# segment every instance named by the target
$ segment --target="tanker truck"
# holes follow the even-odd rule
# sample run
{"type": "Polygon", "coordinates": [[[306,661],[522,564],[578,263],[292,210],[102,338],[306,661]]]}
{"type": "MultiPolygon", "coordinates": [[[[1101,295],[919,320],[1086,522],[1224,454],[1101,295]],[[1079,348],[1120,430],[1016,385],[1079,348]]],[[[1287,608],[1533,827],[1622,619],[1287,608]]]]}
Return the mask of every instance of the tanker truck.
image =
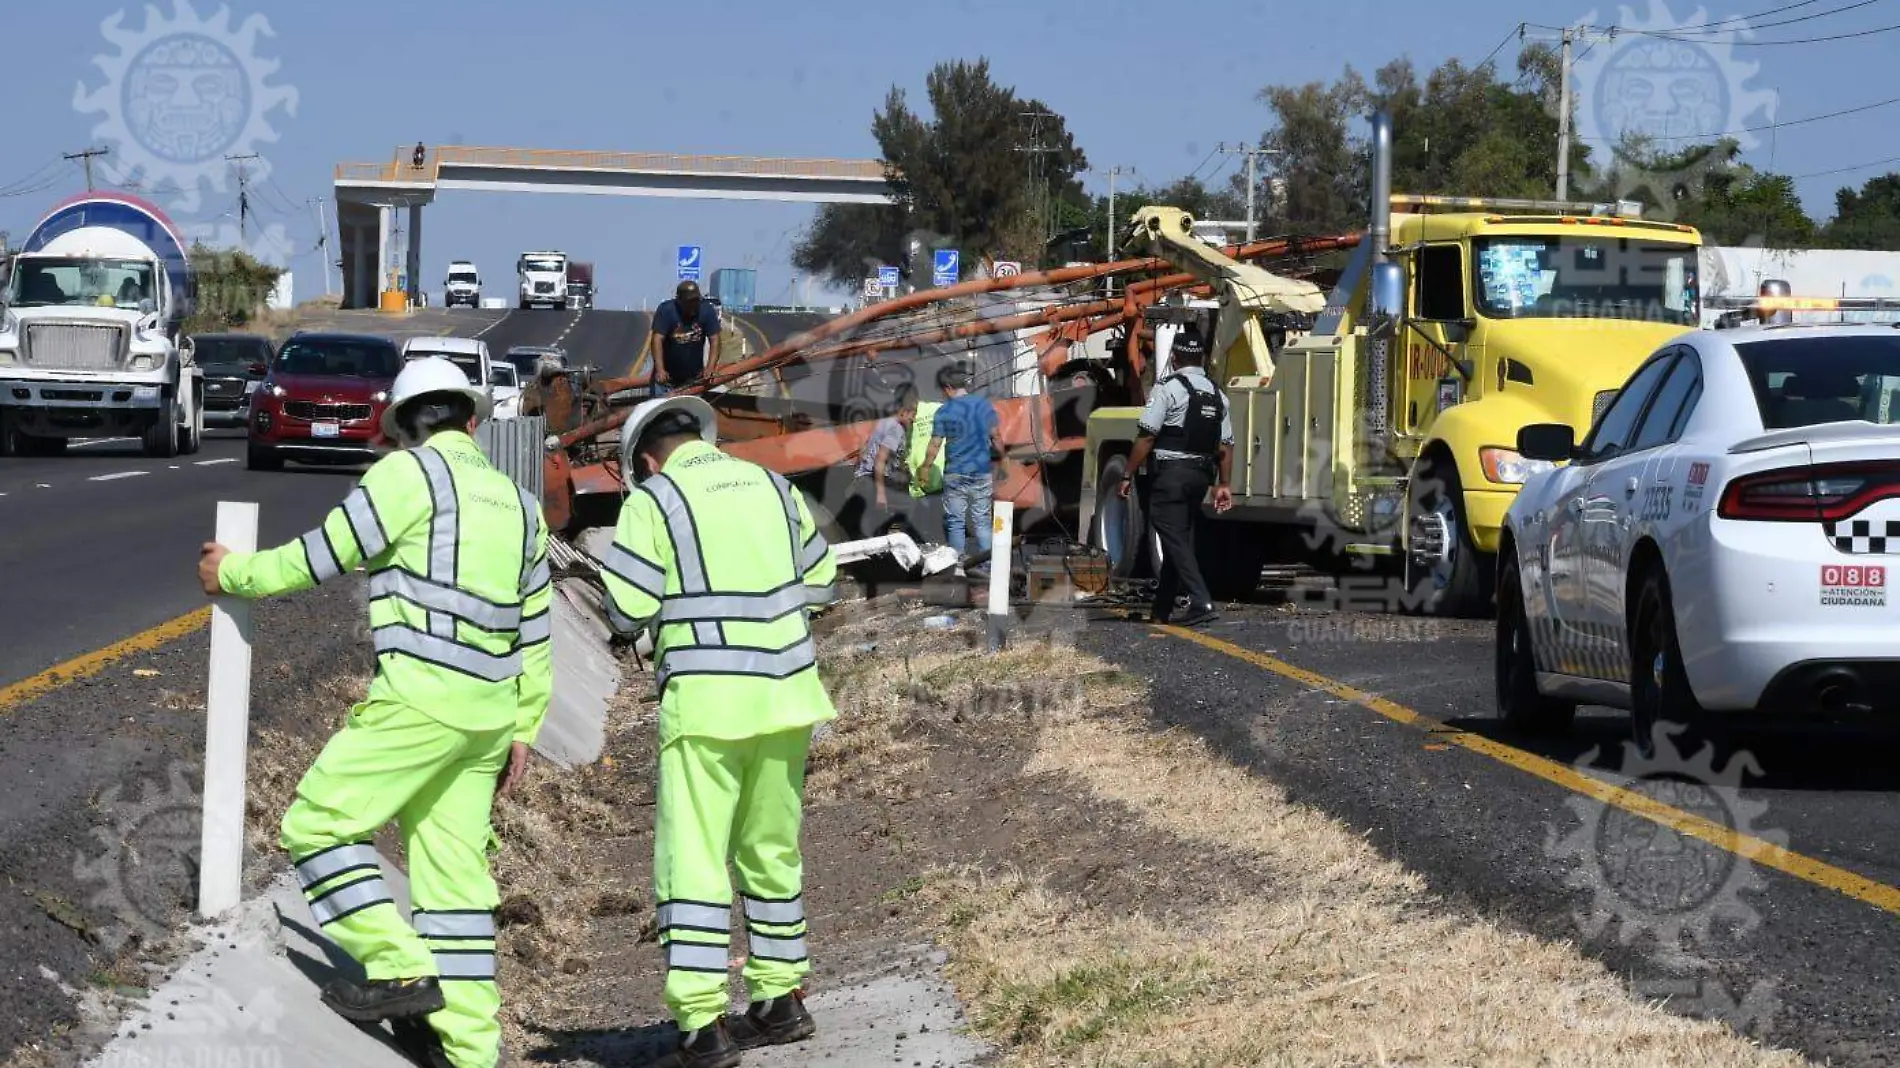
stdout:
{"type": "Polygon", "coordinates": [[[47,455],[62,452],[70,439],[125,436],[140,438],[146,455],[163,458],[197,451],[203,436],[203,375],[180,331],[195,299],[193,270],[181,234],[160,209],[136,197],[115,193],[88,193],[61,202],[33,228],[13,260],[10,278],[0,296],[0,455],[47,455]]]}

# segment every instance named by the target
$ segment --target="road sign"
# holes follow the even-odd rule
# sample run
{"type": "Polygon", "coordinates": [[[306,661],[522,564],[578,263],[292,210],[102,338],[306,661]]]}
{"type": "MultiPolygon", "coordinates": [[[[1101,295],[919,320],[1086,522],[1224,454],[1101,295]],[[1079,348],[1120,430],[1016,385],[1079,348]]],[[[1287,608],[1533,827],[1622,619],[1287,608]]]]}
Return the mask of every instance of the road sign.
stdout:
{"type": "Polygon", "coordinates": [[[898,267],[890,265],[879,265],[876,280],[879,287],[897,287],[900,283],[900,273],[898,267]]]}
{"type": "Polygon", "coordinates": [[[948,286],[957,284],[960,278],[960,253],[954,249],[939,249],[935,251],[933,265],[933,286],[948,286]]]}
{"type": "Polygon", "coordinates": [[[702,247],[693,245],[678,246],[678,280],[699,282],[702,272],[702,247]]]}
{"type": "Polygon", "coordinates": [[[994,266],[993,277],[1002,278],[1018,276],[1021,272],[1021,263],[1014,261],[997,261],[994,266]]]}
{"type": "Polygon", "coordinates": [[[882,297],[884,288],[881,277],[868,277],[863,280],[863,296],[867,299],[882,297]]]}

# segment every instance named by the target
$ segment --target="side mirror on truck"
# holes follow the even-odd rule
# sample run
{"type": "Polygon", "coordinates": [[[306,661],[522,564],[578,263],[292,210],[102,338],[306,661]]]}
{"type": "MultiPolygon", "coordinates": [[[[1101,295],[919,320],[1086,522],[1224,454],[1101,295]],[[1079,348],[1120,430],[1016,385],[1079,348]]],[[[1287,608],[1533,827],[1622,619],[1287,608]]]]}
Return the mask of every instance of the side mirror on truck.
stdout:
{"type": "Polygon", "coordinates": [[[1574,458],[1577,448],[1574,428],[1565,423],[1540,423],[1527,425],[1520,428],[1517,435],[1516,450],[1523,459],[1536,461],[1561,462],[1574,458]]]}
{"type": "Polygon", "coordinates": [[[1385,337],[1395,332],[1404,315],[1406,284],[1404,268],[1398,263],[1385,262],[1374,264],[1371,272],[1369,329],[1374,336],[1385,337]]]}

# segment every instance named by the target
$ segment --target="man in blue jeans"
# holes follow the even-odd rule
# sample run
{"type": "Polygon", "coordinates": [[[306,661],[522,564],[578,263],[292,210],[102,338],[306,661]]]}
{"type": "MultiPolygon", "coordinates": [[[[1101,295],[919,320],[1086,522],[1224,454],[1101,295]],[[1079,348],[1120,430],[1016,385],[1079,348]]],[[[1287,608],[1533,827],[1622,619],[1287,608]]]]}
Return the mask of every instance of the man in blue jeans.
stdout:
{"type": "Polygon", "coordinates": [[[946,401],[936,414],[923,465],[926,470],[934,463],[941,448],[945,452],[943,496],[946,540],[962,559],[966,553],[966,521],[974,530],[980,556],[987,556],[991,548],[991,519],[994,490],[993,463],[1003,455],[997,412],[987,398],[970,392],[970,374],[960,368],[949,368],[939,379],[946,401]]]}

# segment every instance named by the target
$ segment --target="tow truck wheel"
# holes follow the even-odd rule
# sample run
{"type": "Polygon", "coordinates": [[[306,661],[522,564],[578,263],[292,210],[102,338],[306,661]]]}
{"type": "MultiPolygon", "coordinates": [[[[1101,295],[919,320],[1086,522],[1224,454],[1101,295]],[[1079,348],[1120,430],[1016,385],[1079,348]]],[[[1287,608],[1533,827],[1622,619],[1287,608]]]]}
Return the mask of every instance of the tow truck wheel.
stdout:
{"type": "Polygon", "coordinates": [[[1493,599],[1493,556],[1477,549],[1465,516],[1462,486],[1455,465],[1442,460],[1428,461],[1412,480],[1406,558],[1406,586],[1421,613],[1435,616],[1477,618],[1489,614],[1493,599]]]}
{"type": "Polygon", "coordinates": [[[1654,565],[1644,577],[1637,595],[1629,632],[1631,725],[1633,742],[1644,757],[1654,757],[1657,727],[1675,737],[1675,745],[1686,756],[1699,749],[1706,738],[1707,719],[1688,681],[1678,642],[1669,581],[1660,564],[1654,565]]]}
{"type": "Polygon", "coordinates": [[[1499,580],[1495,656],[1495,679],[1497,706],[1500,718],[1509,726],[1538,734],[1561,734],[1571,726],[1576,710],[1576,704],[1551,698],[1539,692],[1535,680],[1536,665],[1530,630],[1524,608],[1519,569],[1515,560],[1507,560],[1499,580]]]}
{"type": "Polygon", "coordinates": [[[1096,482],[1097,505],[1090,542],[1107,556],[1111,574],[1118,578],[1135,577],[1141,565],[1145,538],[1145,528],[1140,485],[1135,485],[1126,499],[1120,497],[1119,488],[1127,472],[1127,456],[1117,453],[1102,462],[1096,482]]]}

